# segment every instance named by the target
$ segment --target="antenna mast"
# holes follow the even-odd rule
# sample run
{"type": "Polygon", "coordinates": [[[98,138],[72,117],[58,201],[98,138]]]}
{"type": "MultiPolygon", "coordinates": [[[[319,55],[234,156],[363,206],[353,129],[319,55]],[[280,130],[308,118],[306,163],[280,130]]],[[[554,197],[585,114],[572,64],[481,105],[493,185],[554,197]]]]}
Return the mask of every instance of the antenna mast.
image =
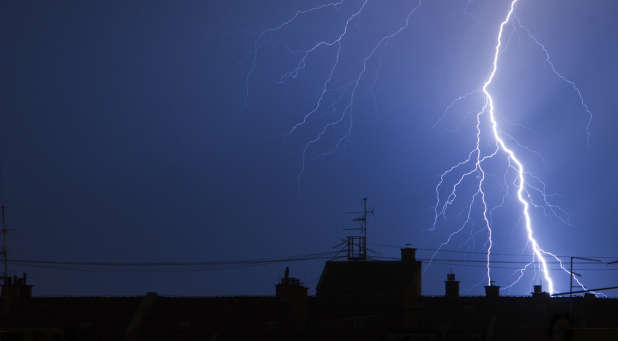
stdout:
{"type": "Polygon", "coordinates": [[[7,247],[7,235],[8,229],[6,223],[6,208],[5,204],[0,206],[1,211],[2,227],[1,225],[2,244],[2,248],[0,254],[2,258],[3,266],[3,278],[5,285],[8,280],[8,270],[7,247]]]}
{"type": "Polygon", "coordinates": [[[367,200],[366,196],[363,200],[362,211],[358,212],[349,212],[351,213],[360,214],[360,216],[352,219],[352,221],[356,222],[360,222],[360,227],[356,228],[348,228],[344,230],[355,230],[360,231],[360,235],[353,235],[347,237],[347,256],[348,260],[367,260],[367,217],[369,213],[374,214],[374,209],[368,210],[367,205],[367,200]]]}

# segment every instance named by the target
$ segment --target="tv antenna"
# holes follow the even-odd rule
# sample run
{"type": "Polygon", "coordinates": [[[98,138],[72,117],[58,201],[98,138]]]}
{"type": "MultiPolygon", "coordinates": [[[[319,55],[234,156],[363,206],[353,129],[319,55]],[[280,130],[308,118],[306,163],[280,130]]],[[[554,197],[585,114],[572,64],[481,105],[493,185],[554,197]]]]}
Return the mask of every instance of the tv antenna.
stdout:
{"type": "Polygon", "coordinates": [[[0,256],[2,257],[3,267],[3,280],[5,284],[7,283],[9,278],[8,273],[8,268],[7,245],[7,235],[8,231],[12,231],[14,229],[8,229],[6,222],[6,212],[7,206],[3,205],[0,205],[1,215],[1,227],[0,231],[2,238],[2,248],[0,251],[0,256]]]}
{"type": "Polygon", "coordinates": [[[360,223],[360,226],[355,228],[346,228],[343,230],[359,231],[359,235],[347,236],[347,256],[348,260],[358,261],[367,259],[367,217],[369,214],[374,215],[374,209],[368,210],[367,205],[367,197],[363,198],[362,211],[358,211],[346,212],[352,214],[359,214],[361,215],[351,220],[360,223]]]}

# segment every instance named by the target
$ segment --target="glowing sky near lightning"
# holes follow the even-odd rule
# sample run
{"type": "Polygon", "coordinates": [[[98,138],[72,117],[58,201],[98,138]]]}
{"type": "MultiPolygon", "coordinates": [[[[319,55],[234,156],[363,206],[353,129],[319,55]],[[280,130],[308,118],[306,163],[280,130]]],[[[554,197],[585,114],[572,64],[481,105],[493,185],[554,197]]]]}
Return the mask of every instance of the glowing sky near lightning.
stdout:
{"type": "MultiPolygon", "coordinates": [[[[520,209],[520,216],[527,240],[522,249],[528,247],[532,253],[529,263],[521,265],[518,277],[506,287],[511,288],[520,282],[530,265],[539,273],[549,293],[555,293],[555,287],[547,257],[560,269],[570,275],[561,262],[564,258],[542,248],[535,234],[536,226],[533,222],[531,208],[541,208],[552,213],[557,220],[570,226],[564,215],[568,216],[562,208],[548,199],[547,186],[541,178],[526,170],[525,164],[512,145],[541,156],[541,154],[519,142],[516,138],[500,128],[494,97],[491,88],[499,71],[500,59],[507,47],[506,28],[511,26],[511,34],[521,29],[532,42],[542,50],[546,63],[557,78],[571,87],[576,94],[581,108],[588,115],[585,126],[586,140],[590,144],[590,132],[593,115],[577,83],[569,79],[557,69],[546,46],[516,17],[515,10],[520,0],[510,0],[504,17],[498,26],[488,75],[478,90],[468,92],[456,98],[446,106],[445,111],[434,124],[434,129],[458,103],[478,93],[482,95],[482,106],[476,111],[474,128],[475,144],[465,159],[455,163],[442,173],[435,188],[436,195],[433,224],[429,231],[436,232],[442,219],[446,220],[450,206],[459,200],[467,202],[465,219],[446,237],[432,253],[428,266],[432,265],[438,254],[467,228],[474,234],[475,216],[479,215],[480,223],[486,231],[485,253],[486,285],[492,284],[492,255],[496,225],[492,221],[495,210],[505,206],[505,201],[509,194],[509,181],[513,183],[513,191],[520,209]],[[487,162],[497,159],[499,155],[504,155],[506,162],[503,166],[505,188],[497,190],[503,194],[500,202],[490,208],[488,201],[488,193],[497,191],[487,185],[487,162]],[[474,177],[474,191],[468,195],[462,188],[467,179],[474,177]],[[490,135],[494,145],[488,152],[481,141],[486,135],[490,135]],[[530,195],[531,191],[542,197],[539,203],[530,195]],[[451,187],[445,198],[440,196],[445,187],[451,187]],[[514,172],[512,180],[508,180],[510,172],[514,172]],[[480,205],[480,211],[475,211],[475,205],[480,205]]],[[[332,104],[332,112],[340,112],[337,118],[318,125],[318,133],[304,143],[301,155],[301,166],[297,176],[299,195],[302,190],[302,182],[306,167],[307,154],[314,145],[322,142],[328,132],[341,125],[348,119],[347,131],[341,133],[333,148],[323,155],[333,155],[352,133],[353,109],[361,80],[366,77],[369,62],[386,41],[395,38],[410,26],[410,22],[423,3],[419,1],[408,11],[404,23],[391,33],[380,36],[375,46],[362,57],[362,68],[357,71],[342,109],[337,107],[339,99],[332,104]]],[[[289,136],[308,126],[313,119],[327,104],[332,85],[342,62],[343,43],[351,33],[354,22],[361,19],[369,2],[363,0],[345,20],[341,30],[333,39],[318,40],[315,44],[300,50],[300,56],[295,67],[282,74],[280,84],[296,78],[307,69],[308,60],[322,47],[334,47],[336,52],[314,104],[290,130],[289,136]]],[[[333,2],[296,11],[294,16],[280,24],[260,32],[255,42],[254,57],[247,79],[247,96],[249,93],[250,75],[254,72],[256,57],[265,34],[278,32],[301,16],[332,7],[342,6],[344,2],[333,2]]],[[[576,278],[578,284],[585,289],[582,283],[576,278]]],[[[468,11],[469,1],[464,11],[468,11]]]]}
{"type": "MultiPolygon", "coordinates": [[[[476,136],[476,145],[466,161],[473,162],[475,171],[480,175],[477,190],[473,195],[465,224],[469,222],[471,209],[475,199],[479,195],[482,206],[482,221],[488,232],[487,250],[486,257],[487,285],[492,284],[491,270],[491,255],[493,244],[493,233],[494,227],[488,217],[488,207],[486,199],[486,190],[484,186],[486,175],[483,165],[485,161],[494,157],[500,151],[507,155],[508,168],[513,168],[516,173],[516,178],[515,182],[517,199],[521,205],[521,211],[528,241],[533,252],[532,263],[536,260],[549,293],[555,293],[555,286],[548,264],[547,257],[553,258],[558,264],[562,271],[572,275],[564,266],[561,259],[553,253],[542,249],[535,237],[535,227],[531,217],[530,208],[529,189],[527,183],[527,172],[523,163],[512,148],[505,141],[500,131],[493,97],[490,88],[499,69],[500,57],[504,43],[504,34],[505,28],[512,20],[516,6],[520,0],[511,0],[507,13],[499,27],[489,75],[481,87],[485,102],[481,110],[477,113],[476,136]],[[484,114],[488,114],[493,138],[498,148],[485,156],[481,157],[480,144],[480,136],[482,132],[480,126],[480,120],[484,114]],[[477,155],[474,160],[469,159],[473,153],[477,155]]],[[[528,36],[543,49],[547,63],[551,66],[552,70],[561,80],[566,82],[576,91],[581,105],[589,116],[586,126],[586,134],[589,140],[592,114],[583,99],[582,92],[575,83],[567,79],[557,71],[546,48],[526,29],[528,36]]],[[[454,165],[441,175],[436,191],[438,199],[436,209],[440,202],[439,195],[439,186],[444,182],[444,177],[457,168],[464,165],[460,162],[454,165]]],[[[446,242],[441,243],[440,248],[447,246],[454,234],[461,232],[462,228],[450,234],[446,242]]],[[[456,183],[455,188],[467,177],[473,173],[467,171],[456,183]]],[[[528,265],[521,267],[521,273],[524,273],[528,265]]],[[[586,289],[579,279],[575,280],[584,289],[586,289]]],[[[434,222],[433,230],[438,217],[437,210],[433,210],[437,213],[434,222]]],[[[457,191],[456,188],[450,194],[455,195],[457,191]]],[[[441,214],[446,215],[444,208],[441,214]]],[[[432,258],[436,255],[438,251],[433,253],[432,258]]],[[[516,282],[520,280],[521,277],[517,277],[516,282]]],[[[518,27],[522,27],[520,22],[518,27]]]]}
{"type": "MultiPolygon", "coordinates": [[[[517,188],[517,197],[523,207],[524,222],[527,234],[536,258],[540,260],[544,277],[550,294],[554,293],[554,285],[545,258],[544,251],[540,247],[533,235],[534,234],[529,209],[530,205],[524,197],[525,185],[525,172],[523,164],[516,156],[514,151],[507,146],[499,133],[496,118],[494,100],[489,90],[489,87],[493,81],[498,68],[499,55],[500,55],[504,29],[505,25],[509,23],[518,0],[513,0],[510,5],[509,10],[504,20],[500,25],[495,51],[493,59],[491,72],[489,77],[482,87],[482,91],[486,98],[488,107],[487,109],[491,122],[493,136],[503,151],[508,154],[509,162],[512,161],[515,165],[518,177],[517,188]]],[[[491,250],[491,234],[489,235],[490,245],[488,249],[488,283],[491,282],[489,263],[489,259],[491,250]]],[[[486,211],[483,211],[484,219],[489,225],[486,215],[486,211]]]]}
{"type": "MultiPolygon", "coordinates": [[[[9,224],[18,230],[10,236],[10,252],[18,258],[98,259],[112,261],[166,259],[190,260],[239,259],[286,256],[332,250],[351,224],[344,212],[359,209],[359,199],[366,196],[377,214],[369,223],[369,246],[374,257],[398,257],[398,247],[410,243],[424,260],[448,240],[435,259],[466,259],[474,263],[424,263],[423,295],[442,295],[446,272],[455,271],[464,295],[481,295],[488,280],[486,259],[489,242],[482,201],[486,202],[487,222],[493,227],[489,274],[507,295],[529,295],[533,283],[549,287],[527,234],[522,202],[518,199],[518,167],[494,138],[483,85],[491,75],[500,26],[509,11],[511,0],[301,0],[136,2],[84,2],[79,6],[58,2],[9,1],[3,19],[7,50],[15,51],[0,61],[11,81],[2,83],[5,107],[0,133],[0,199],[9,206],[9,224]],[[436,186],[443,172],[469,156],[473,161],[445,176],[436,210],[436,186]],[[314,109],[339,52],[339,61],[319,109],[291,132],[314,109]],[[299,73],[294,73],[305,52],[322,41],[329,42],[311,53],[299,73]],[[303,149],[331,122],[322,137],[307,148],[301,177],[303,149]],[[449,196],[460,175],[471,171],[453,196],[449,196]],[[364,5],[362,12],[350,20],[346,35],[336,44],[349,18],[364,5]],[[475,161],[493,155],[476,170],[475,161]]],[[[518,0],[508,24],[504,25],[496,72],[486,89],[491,97],[498,135],[523,167],[526,189],[520,196],[527,201],[532,235],[540,249],[562,256],[618,256],[618,202],[617,113],[618,2],[613,0],[518,0]]],[[[271,295],[285,265],[278,265],[201,273],[156,274],[76,273],[34,268],[15,268],[15,272],[27,271],[38,295],[144,295],[144,288],[168,295],[271,295]]],[[[607,266],[575,264],[587,288],[618,284],[618,271],[607,266]]],[[[314,292],[323,264],[319,261],[289,264],[293,274],[314,292]]],[[[568,276],[551,255],[542,252],[556,291],[568,290],[568,276]]]]}

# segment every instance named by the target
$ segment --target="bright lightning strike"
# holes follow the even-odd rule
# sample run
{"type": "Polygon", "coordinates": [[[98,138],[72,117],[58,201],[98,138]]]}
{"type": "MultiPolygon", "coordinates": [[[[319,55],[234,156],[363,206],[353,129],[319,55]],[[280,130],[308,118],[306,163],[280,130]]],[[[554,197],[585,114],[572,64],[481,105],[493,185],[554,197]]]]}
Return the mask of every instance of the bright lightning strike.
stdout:
{"type": "MultiPolygon", "coordinates": [[[[539,178],[527,173],[523,163],[502,136],[506,136],[518,146],[524,149],[529,150],[521,145],[508,134],[500,130],[497,118],[493,97],[490,88],[499,69],[499,58],[503,48],[503,37],[504,29],[512,20],[517,22],[519,28],[525,31],[532,41],[544,51],[546,62],[557,77],[571,86],[578,96],[580,104],[587,113],[589,118],[586,126],[586,133],[589,141],[592,113],[584,101],[582,93],[575,83],[557,71],[546,48],[514,15],[514,10],[519,0],[512,0],[509,5],[507,13],[500,24],[494,49],[490,73],[480,88],[485,100],[484,108],[477,113],[475,126],[476,136],[475,146],[466,159],[455,164],[442,173],[439,181],[435,188],[436,198],[434,209],[434,220],[431,230],[435,230],[441,217],[446,217],[447,210],[454,202],[457,197],[458,188],[467,177],[473,175],[477,175],[476,189],[470,201],[466,219],[460,227],[449,235],[432,256],[432,260],[442,248],[449,244],[452,238],[463,231],[470,221],[470,213],[475,202],[479,201],[481,205],[483,226],[487,229],[488,237],[488,245],[486,255],[487,284],[491,284],[492,280],[490,263],[493,244],[492,234],[493,230],[490,217],[495,209],[504,205],[505,193],[500,203],[488,212],[484,185],[486,174],[483,168],[484,161],[491,159],[500,152],[506,156],[509,167],[516,173],[514,184],[516,188],[516,197],[520,206],[527,238],[533,252],[533,260],[521,269],[515,281],[505,288],[510,288],[520,281],[528,267],[536,260],[550,294],[555,293],[555,286],[548,265],[547,257],[555,259],[563,271],[570,274],[568,270],[564,267],[559,257],[552,253],[541,248],[539,241],[535,238],[534,227],[530,213],[530,207],[541,207],[549,211],[564,223],[568,225],[568,218],[563,217],[567,214],[559,207],[548,202],[545,185],[539,178]],[[481,116],[488,115],[491,136],[497,148],[487,155],[482,155],[480,146],[481,136],[481,116]],[[440,189],[446,182],[447,177],[456,172],[462,172],[452,186],[448,196],[444,200],[440,196],[440,189]],[[541,197],[542,203],[538,204],[533,201],[529,191],[537,192],[541,197]],[[537,185],[528,183],[527,176],[536,181],[537,185]],[[461,169],[470,163],[471,167],[464,171],[461,169]]],[[[469,93],[455,99],[447,108],[445,112],[453,106],[456,102],[464,99],[473,93],[469,93]]],[[[577,283],[584,288],[582,283],[576,278],[577,283]]]]}
{"type": "MultiPolygon", "coordinates": [[[[438,248],[433,255],[432,259],[459,234],[472,224],[472,211],[479,208],[481,212],[482,228],[472,234],[486,231],[487,235],[485,267],[488,285],[492,282],[491,258],[494,245],[493,212],[503,206],[512,186],[520,209],[528,244],[532,251],[532,260],[519,271],[516,280],[505,288],[511,288],[519,282],[530,265],[535,264],[532,268],[542,276],[550,293],[555,293],[555,287],[547,259],[555,259],[562,270],[568,273],[558,256],[542,248],[535,236],[535,226],[532,221],[530,208],[540,208],[553,215],[565,224],[569,224],[568,215],[560,207],[550,203],[544,182],[539,178],[526,171],[524,164],[514,150],[525,150],[542,158],[540,154],[520,143],[516,139],[500,128],[492,94],[490,90],[499,69],[499,56],[505,52],[510,37],[503,37],[506,26],[514,22],[515,28],[525,31],[527,35],[544,53],[546,62],[555,76],[570,86],[577,95],[581,106],[588,116],[586,135],[589,142],[592,113],[584,100],[582,92],[575,83],[557,70],[546,47],[520,22],[513,12],[520,0],[510,0],[507,13],[500,23],[493,52],[488,76],[479,88],[454,99],[445,109],[434,125],[435,128],[456,104],[474,95],[480,95],[485,102],[475,116],[475,144],[465,159],[453,165],[442,173],[435,189],[434,219],[430,230],[435,230],[457,199],[460,189],[467,178],[475,178],[474,191],[466,207],[466,216],[464,221],[438,248]],[[499,203],[491,208],[488,205],[486,184],[487,176],[485,163],[499,155],[505,157],[508,164],[504,176],[505,191],[499,203]],[[492,149],[484,150],[481,141],[490,138],[492,149]],[[446,197],[441,197],[442,187],[451,184],[446,197]]],[[[360,57],[360,68],[348,81],[339,96],[334,99],[332,95],[337,91],[333,85],[341,63],[343,46],[352,32],[351,28],[367,9],[369,0],[359,0],[352,11],[345,18],[344,24],[333,38],[317,41],[302,51],[294,67],[280,76],[279,83],[285,83],[297,79],[306,68],[309,59],[320,49],[334,49],[334,57],[327,69],[327,75],[321,81],[319,93],[309,108],[289,130],[289,136],[313,122],[316,115],[327,108],[339,113],[318,128],[317,134],[305,141],[302,149],[300,169],[297,176],[299,193],[309,150],[320,141],[333,128],[347,122],[348,127],[331,150],[320,155],[333,154],[352,133],[352,110],[355,103],[360,85],[368,71],[369,63],[380,48],[408,28],[412,17],[422,5],[422,0],[418,0],[407,13],[404,22],[390,33],[381,36],[366,55],[360,57]]],[[[294,23],[299,17],[319,11],[343,6],[346,0],[340,0],[297,11],[294,15],[280,24],[262,31],[255,40],[253,57],[246,81],[246,96],[249,96],[249,80],[255,68],[259,47],[265,35],[283,30],[294,23]]],[[[583,287],[579,280],[575,278],[578,284],[583,287]]]]}
{"type": "MultiPolygon", "coordinates": [[[[529,211],[530,204],[524,196],[525,188],[524,166],[514,153],[505,143],[498,131],[498,125],[495,115],[494,100],[488,89],[492,83],[498,68],[498,62],[504,27],[511,18],[518,0],[513,0],[510,5],[509,10],[505,18],[500,25],[495,51],[493,59],[491,72],[488,78],[482,86],[482,91],[485,95],[489,107],[488,110],[494,138],[501,148],[508,156],[509,160],[515,165],[518,175],[518,180],[517,197],[523,208],[522,212],[524,217],[527,235],[532,247],[534,254],[541,263],[544,279],[548,285],[548,289],[550,294],[554,293],[554,285],[553,280],[550,275],[546,260],[543,255],[547,252],[541,249],[538,242],[534,237],[533,232],[533,228],[529,211]]],[[[491,246],[489,247],[487,257],[488,283],[492,282],[489,270],[489,261],[491,246]]],[[[490,232],[490,241],[491,239],[491,227],[487,225],[490,232]]]]}

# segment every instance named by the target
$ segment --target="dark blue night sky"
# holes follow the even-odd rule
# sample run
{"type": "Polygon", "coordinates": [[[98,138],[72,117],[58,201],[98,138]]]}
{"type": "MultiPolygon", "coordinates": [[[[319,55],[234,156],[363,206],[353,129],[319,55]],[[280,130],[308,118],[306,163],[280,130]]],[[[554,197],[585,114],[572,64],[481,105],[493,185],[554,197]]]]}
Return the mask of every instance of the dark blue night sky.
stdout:
{"type": "MultiPolygon", "coordinates": [[[[287,131],[310,111],[335,60],[336,47],[322,47],[308,57],[305,70],[281,85],[280,76],[293,69],[304,51],[320,40],[333,40],[363,0],[353,0],[300,17],[282,30],[262,35],[247,89],[257,35],[290,19],[296,11],[324,4],[319,0],[205,1],[11,1],[2,6],[5,40],[3,103],[0,198],[9,208],[9,259],[114,262],[180,262],[276,258],[334,251],[354,217],[344,212],[358,210],[365,195],[376,214],[369,221],[369,247],[374,258],[399,257],[398,248],[408,244],[419,249],[417,257],[425,259],[464,221],[475,176],[466,181],[448,215],[433,232],[435,189],[441,172],[464,158],[474,145],[474,114],[483,106],[483,97],[474,93],[443,112],[452,99],[480,88],[489,73],[498,27],[508,8],[508,0],[426,0],[411,18],[408,27],[381,47],[369,61],[348,116],[308,150],[300,187],[297,180],[304,144],[340,115],[365,58],[380,38],[399,28],[417,1],[369,0],[364,11],[353,20],[342,42],[340,61],[322,108],[290,136],[287,131]],[[333,148],[351,125],[351,135],[332,153],[333,148]]],[[[616,80],[618,76],[618,1],[520,0],[514,14],[547,48],[556,67],[565,77],[576,82],[593,114],[589,144],[586,137],[587,115],[572,88],[553,74],[541,49],[515,24],[506,25],[499,70],[491,88],[502,130],[530,173],[545,181],[549,201],[562,208],[557,217],[541,207],[531,209],[537,239],[543,248],[561,256],[603,257],[603,261],[618,260],[618,156],[616,80]]],[[[271,295],[285,265],[311,289],[315,289],[325,259],[302,262],[191,268],[126,269],[115,267],[10,264],[11,273],[29,272],[35,295],[140,295],[152,290],[164,295],[271,295]]],[[[512,172],[505,177],[506,157],[499,155],[487,165],[487,198],[490,208],[500,203],[505,188],[511,187],[503,208],[494,209],[494,280],[504,287],[512,283],[531,254],[514,192],[512,172]]],[[[423,295],[441,295],[447,271],[456,272],[464,295],[480,295],[487,279],[482,261],[487,239],[478,207],[474,207],[470,225],[447,246],[436,258],[463,260],[467,263],[434,263],[423,275],[423,295]]],[[[618,264],[576,265],[582,281],[590,288],[618,286],[618,264]]],[[[540,278],[532,265],[518,284],[504,292],[511,295],[527,295],[540,278]]],[[[569,275],[552,269],[557,291],[567,291],[569,275]]]]}

